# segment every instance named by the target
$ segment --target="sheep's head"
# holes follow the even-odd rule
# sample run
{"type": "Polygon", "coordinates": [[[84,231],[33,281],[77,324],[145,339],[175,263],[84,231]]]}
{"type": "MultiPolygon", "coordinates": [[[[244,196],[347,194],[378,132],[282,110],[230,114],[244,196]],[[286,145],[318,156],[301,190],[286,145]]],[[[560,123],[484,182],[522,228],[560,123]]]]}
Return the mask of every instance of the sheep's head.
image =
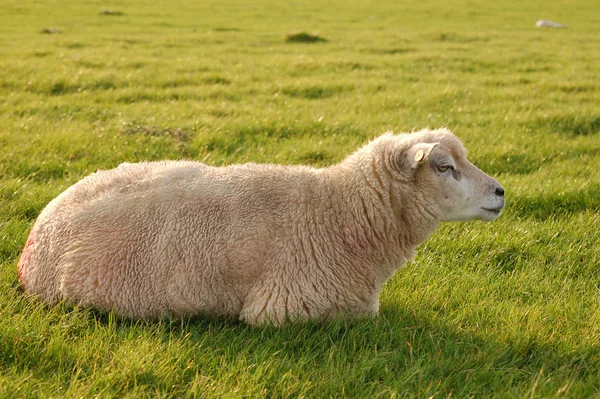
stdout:
{"type": "Polygon", "coordinates": [[[411,144],[403,153],[403,160],[404,168],[410,168],[415,183],[428,192],[428,196],[434,198],[439,208],[441,221],[459,221],[476,220],[493,221],[499,216],[505,204],[504,191],[498,181],[483,172],[466,159],[466,151],[461,142],[451,133],[444,129],[439,130],[419,132],[411,137],[411,144]]]}

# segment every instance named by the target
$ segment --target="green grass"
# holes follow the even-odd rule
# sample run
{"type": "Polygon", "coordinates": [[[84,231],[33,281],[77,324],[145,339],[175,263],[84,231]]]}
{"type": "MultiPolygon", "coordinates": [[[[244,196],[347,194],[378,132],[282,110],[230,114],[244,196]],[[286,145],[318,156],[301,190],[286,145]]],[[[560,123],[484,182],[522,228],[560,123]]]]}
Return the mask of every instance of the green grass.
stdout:
{"type": "Polygon", "coordinates": [[[90,2],[1,0],[0,38],[0,397],[451,397],[600,397],[600,37],[598,5],[589,0],[379,2],[347,1],[173,1],[90,2]],[[42,208],[62,190],[91,172],[127,162],[185,157],[216,165],[245,162],[304,163],[321,166],[337,162],[367,140],[387,130],[406,131],[447,125],[465,141],[472,161],[501,181],[507,192],[508,207],[497,223],[446,224],[421,247],[419,255],[385,285],[379,319],[252,328],[229,320],[194,320],[133,323],[87,309],[60,307],[48,309],[20,295],[15,268],[30,227],[42,208]],[[535,22],[545,17],[568,25],[564,30],[536,29],[535,22]],[[285,38],[303,31],[327,41],[289,43],[285,38]]]}

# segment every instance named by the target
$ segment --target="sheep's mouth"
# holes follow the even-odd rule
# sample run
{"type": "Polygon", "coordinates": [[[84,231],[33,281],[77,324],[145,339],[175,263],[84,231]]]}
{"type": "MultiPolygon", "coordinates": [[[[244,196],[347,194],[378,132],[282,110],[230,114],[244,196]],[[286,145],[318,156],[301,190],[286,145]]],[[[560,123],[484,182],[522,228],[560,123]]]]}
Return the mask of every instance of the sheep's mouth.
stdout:
{"type": "Polygon", "coordinates": [[[499,208],[481,208],[484,210],[495,214],[499,214],[502,210],[503,208],[501,207],[499,208]]]}

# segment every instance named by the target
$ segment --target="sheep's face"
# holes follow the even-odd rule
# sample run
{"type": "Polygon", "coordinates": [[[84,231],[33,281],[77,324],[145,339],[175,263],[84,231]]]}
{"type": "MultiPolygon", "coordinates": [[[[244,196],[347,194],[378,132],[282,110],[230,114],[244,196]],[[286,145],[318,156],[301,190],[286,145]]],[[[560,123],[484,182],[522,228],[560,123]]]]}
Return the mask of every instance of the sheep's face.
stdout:
{"type": "Polygon", "coordinates": [[[419,165],[417,173],[427,175],[420,181],[427,181],[429,186],[436,191],[434,195],[439,208],[441,221],[461,221],[476,220],[493,221],[499,216],[505,204],[504,191],[499,182],[486,174],[467,160],[464,154],[466,153],[462,146],[454,148],[436,143],[421,143],[419,150],[419,145],[413,146],[412,154],[415,165],[419,165]]]}

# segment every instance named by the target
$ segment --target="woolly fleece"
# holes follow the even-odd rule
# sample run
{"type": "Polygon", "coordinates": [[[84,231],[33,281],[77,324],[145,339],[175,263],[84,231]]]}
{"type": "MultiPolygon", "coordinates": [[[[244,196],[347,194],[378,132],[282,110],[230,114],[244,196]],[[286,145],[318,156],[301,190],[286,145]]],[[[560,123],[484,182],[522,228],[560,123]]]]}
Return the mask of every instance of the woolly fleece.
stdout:
{"type": "MultiPolygon", "coordinates": [[[[427,159],[434,146],[456,162],[466,164],[466,151],[458,139],[445,128],[398,135],[387,133],[364,146],[339,164],[326,168],[249,164],[215,167],[189,161],[167,161],[120,165],[116,169],[94,173],[67,189],[45,208],[33,226],[18,266],[19,278],[24,291],[51,305],[63,300],[113,310],[119,315],[136,318],[155,318],[198,314],[235,317],[251,324],[271,323],[280,324],[287,319],[326,319],[340,314],[371,315],[378,313],[380,288],[406,261],[414,256],[416,247],[434,231],[442,218],[440,172],[436,172],[427,159]]],[[[483,192],[493,191],[498,182],[479,171],[483,192]]]]}

